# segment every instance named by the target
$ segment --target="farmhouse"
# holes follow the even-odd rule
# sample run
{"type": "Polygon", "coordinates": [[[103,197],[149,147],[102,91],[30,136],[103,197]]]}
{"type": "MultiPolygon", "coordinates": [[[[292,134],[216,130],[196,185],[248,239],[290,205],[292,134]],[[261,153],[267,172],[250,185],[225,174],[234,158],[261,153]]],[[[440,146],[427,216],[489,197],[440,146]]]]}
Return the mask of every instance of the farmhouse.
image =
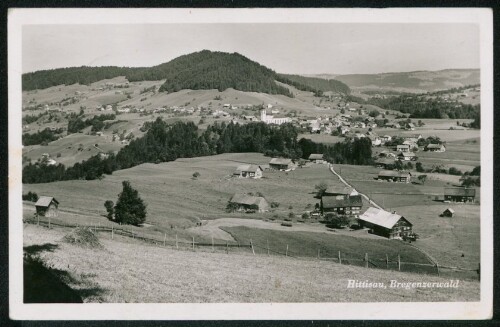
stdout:
{"type": "Polygon", "coordinates": [[[459,202],[474,202],[475,200],[475,196],[476,190],[473,188],[465,188],[459,187],[457,188],[445,188],[444,193],[444,201],[459,202]]]}
{"type": "Polygon", "coordinates": [[[448,208],[440,215],[443,217],[453,217],[453,214],[456,212],[453,209],[449,208],[448,208]]]}
{"type": "Polygon", "coordinates": [[[269,205],[266,199],[262,197],[253,196],[245,194],[236,194],[228,201],[237,206],[237,211],[254,212],[252,211],[265,212],[269,210],[269,205]]]}
{"type": "Polygon", "coordinates": [[[398,159],[404,161],[414,161],[418,158],[415,153],[411,152],[400,152],[398,155],[398,159]]]}
{"type": "Polygon", "coordinates": [[[347,215],[358,216],[362,206],[362,199],[360,195],[338,195],[336,196],[323,196],[321,199],[320,208],[323,215],[330,213],[336,213],[340,215],[347,215]]]}
{"type": "Polygon", "coordinates": [[[413,130],[411,131],[415,130],[415,125],[412,123],[406,123],[404,128],[406,129],[404,130],[413,130]]]}
{"type": "Polygon", "coordinates": [[[370,228],[374,234],[386,237],[390,239],[399,238],[412,235],[412,224],[405,218],[395,213],[391,213],[381,209],[370,207],[359,218],[359,224],[363,227],[370,228]]]}
{"type": "Polygon", "coordinates": [[[396,182],[410,183],[411,177],[411,173],[406,171],[385,170],[378,173],[378,180],[385,180],[389,181],[396,182]]]}
{"type": "Polygon", "coordinates": [[[319,164],[323,164],[327,162],[323,159],[323,154],[312,154],[309,156],[309,160],[313,162],[319,164]]]}
{"type": "Polygon", "coordinates": [[[48,217],[57,217],[58,213],[58,208],[59,202],[54,198],[53,197],[41,196],[35,204],[36,212],[38,215],[48,217]]]}
{"type": "Polygon", "coordinates": [[[261,178],[263,170],[260,166],[256,165],[239,165],[233,173],[233,176],[243,178],[261,178]]]}
{"type": "Polygon", "coordinates": [[[291,169],[292,161],[291,159],[279,158],[272,158],[270,162],[269,163],[270,169],[279,170],[287,170],[291,169]]]}
{"type": "Polygon", "coordinates": [[[377,167],[386,169],[390,169],[394,167],[395,165],[395,159],[386,157],[388,158],[379,158],[375,163],[377,167]]]}
{"type": "Polygon", "coordinates": [[[396,147],[396,151],[401,152],[409,152],[410,150],[410,145],[406,144],[400,144],[402,145],[397,145],[396,147]]]}
{"type": "Polygon", "coordinates": [[[446,150],[445,146],[442,144],[428,144],[424,149],[424,151],[435,152],[445,152],[446,150]]]}

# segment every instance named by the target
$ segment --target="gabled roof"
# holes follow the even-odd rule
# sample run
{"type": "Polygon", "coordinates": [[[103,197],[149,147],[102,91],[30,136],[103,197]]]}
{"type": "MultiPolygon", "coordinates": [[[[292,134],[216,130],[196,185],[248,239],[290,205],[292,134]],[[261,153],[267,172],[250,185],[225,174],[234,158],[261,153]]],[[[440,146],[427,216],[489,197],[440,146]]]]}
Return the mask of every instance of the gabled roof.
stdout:
{"type": "Polygon", "coordinates": [[[258,170],[262,170],[260,166],[256,165],[248,164],[244,165],[241,165],[236,168],[235,173],[240,174],[238,173],[245,172],[255,172],[258,170]]]}
{"type": "Polygon", "coordinates": [[[400,215],[393,213],[388,212],[384,210],[372,207],[371,207],[366,210],[366,212],[359,216],[359,219],[385,228],[391,229],[400,219],[404,219],[412,225],[409,221],[400,215]]]}
{"type": "Polygon", "coordinates": [[[327,190],[326,191],[327,194],[346,195],[348,195],[355,191],[354,188],[347,186],[339,185],[335,185],[333,186],[328,186],[327,190]]]}
{"type": "Polygon", "coordinates": [[[453,214],[455,211],[453,209],[449,208],[448,207],[445,211],[444,209],[444,212],[448,212],[447,211],[453,214]]]}
{"type": "Polygon", "coordinates": [[[291,159],[279,158],[272,158],[269,164],[280,165],[289,165],[293,162],[292,161],[291,159]]]}
{"type": "Polygon", "coordinates": [[[355,195],[351,196],[347,195],[339,195],[337,196],[323,196],[321,200],[322,200],[323,208],[332,209],[330,208],[349,207],[354,207],[358,206],[361,207],[362,205],[362,200],[361,195],[355,195]]]}
{"type": "Polygon", "coordinates": [[[267,201],[262,197],[253,196],[245,194],[238,194],[238,193],[233,195],[233,196],[230,200],[230,202],[239,204],[250,205],[258,205],[260,209],[261,208],[265,206],[267,206],[267,201]]]}
{"type": "Polygon", "coordinates": [[[310,154],[309,159],[310,160],[322,160],[323,158],[323,154],[310,154]]]}
{"type": "Polygon", "coordinates": [[[403,171],[385,170],[380,172],[379,172],[378,176],[387,177],[408,177],[408,179],[411,175],[409,172],[403,171]]]}
{"type": "Polygon", "coordinates": [[[42,196],[41,196],[35,204],[35,206],[48,207],[51,203],[53,200],[58,206],[59,202],[56,199],[52,197],[42,196]]]}
{"type": "Polygon", "coordinates": [[[460,188],[445,188],[444,193],[444,195],[459,196],[475,196],[476,190],[473,188],[464,188],[458,187],[460,188]]]}

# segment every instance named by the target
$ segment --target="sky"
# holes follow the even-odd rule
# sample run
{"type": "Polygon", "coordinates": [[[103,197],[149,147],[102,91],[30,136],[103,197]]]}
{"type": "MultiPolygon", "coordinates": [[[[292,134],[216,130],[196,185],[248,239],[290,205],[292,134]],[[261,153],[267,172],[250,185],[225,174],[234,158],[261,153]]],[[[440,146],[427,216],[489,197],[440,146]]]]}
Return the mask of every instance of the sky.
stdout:
{"type": "Polygon", "coordinates": [[[295,74],[349,74],[438,70],[452,68],[479,68],[479,27],[473,24],[431,24],[323,23],[199,24],[188,24],[96,25],[24,25],[22,33],[22,66],[23,73],[47,69],[81,66],[113,66],[148,67],[167,62],[179,56],[206,49],[214,51],[237,52],[280,73],[295,74]]]}

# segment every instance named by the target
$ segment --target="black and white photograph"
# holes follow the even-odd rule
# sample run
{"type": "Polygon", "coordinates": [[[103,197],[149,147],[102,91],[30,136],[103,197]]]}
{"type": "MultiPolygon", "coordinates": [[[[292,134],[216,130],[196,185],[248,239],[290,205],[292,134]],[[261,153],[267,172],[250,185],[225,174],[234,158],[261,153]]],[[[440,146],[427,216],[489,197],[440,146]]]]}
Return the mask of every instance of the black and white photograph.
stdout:
{"type": "Polygon", "coordinates": [[[23,9],[9,12],[9,170],[10,302],[12,319],[443,319],[486,319],[492,316],[493,270],[493,81],[493,17],[488,9],[408,9],[23,9]]]}

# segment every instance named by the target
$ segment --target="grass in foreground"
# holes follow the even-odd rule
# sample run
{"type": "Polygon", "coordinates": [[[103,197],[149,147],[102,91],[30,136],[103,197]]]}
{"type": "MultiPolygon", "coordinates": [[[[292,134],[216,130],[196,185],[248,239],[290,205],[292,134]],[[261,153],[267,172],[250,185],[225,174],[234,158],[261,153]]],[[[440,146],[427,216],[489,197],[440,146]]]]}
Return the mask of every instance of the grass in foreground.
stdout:
{"type": "Polygon", "coordinates": [[[82,296],[84,302],[138,303],[195,302],[201,303],[208,302],[326,302],[445,301],[474,301],[479,299],[479,283],[471,281],[460,281],[460,287],[451,289],[439,288],[403,289],[347,289],[347,279],[389,283],[393,279],[399,282],[428,281],[446,282],[444,278],[393,272],[339,265],[320,261],[308,261],[272,256],[256,255],[182,251],[149,246],[123,239],[111,240],[99,235],[105,249],[90,249],[60,242],[62,238],[68,231],[27,225],[24,230],[24,247],[48,244],[57,245],[50,251],[39,251],[39,255],[46,265],[67,273],[69,286],[82,296]]]}

